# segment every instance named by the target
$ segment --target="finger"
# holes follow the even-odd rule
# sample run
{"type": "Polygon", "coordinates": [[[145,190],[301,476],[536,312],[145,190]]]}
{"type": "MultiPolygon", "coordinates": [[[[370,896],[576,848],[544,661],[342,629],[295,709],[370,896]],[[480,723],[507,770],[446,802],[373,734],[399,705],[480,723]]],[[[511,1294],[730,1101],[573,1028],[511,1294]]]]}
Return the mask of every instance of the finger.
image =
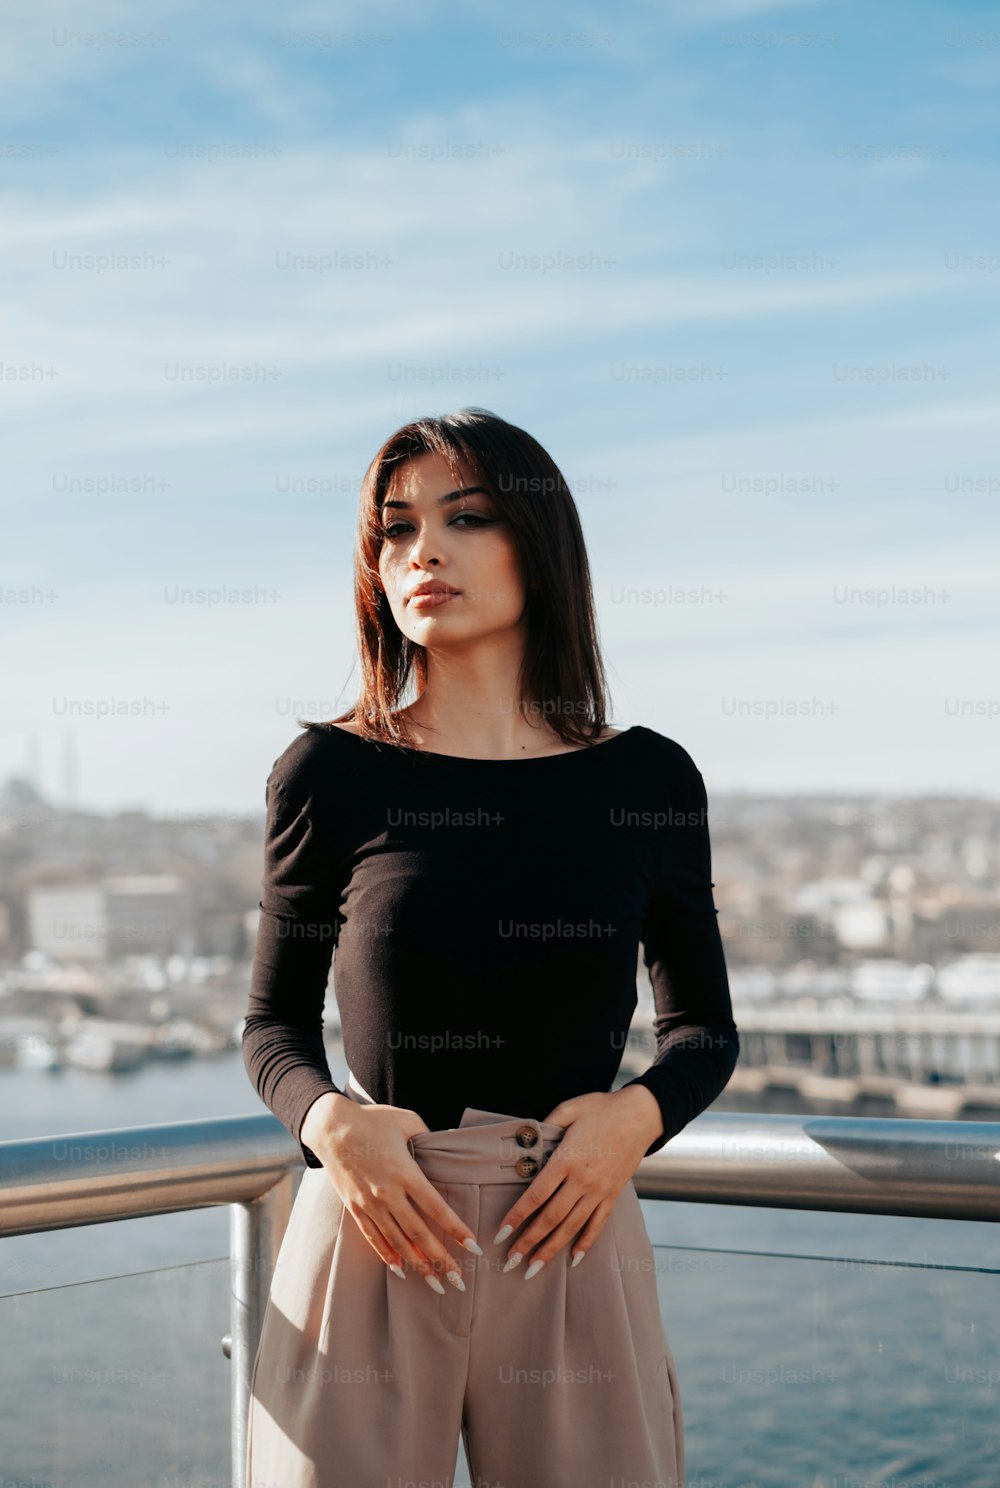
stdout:
{"type": "MultiPolygon", "coordinates": [[[[379,1217],[388,1238],[399,1252],[401,1259],[425,1276],[432,1275],[438,1270],[443,1270],[448,1274],[461,1276],[453,1257],[440,1244],[429,1230],[425,1232],[429,1239],[425,1238],[422,1244],[418,1242],[419,1236],[415,1239],[412,1217],[395,1215],[389,1210],[379,1217]]],[[[417,1212],[410,1210],[410,1216],[417,1212]]]]}
{"type": "Polygon", "coordinates": [[[400,1262],[401,1258],[396,1247],[389,1240],[379,1225],[362,1211],[355,1213],[350,1211],[356,1224],[372,1247],[389,1268],[397,1274],[404,1276],[400,1262]]]}
{"type": "Polygon", "coordinates": [[[565,1180],[568,1174],[565,1164],[559,1166],[553,1158],[537,1175],[502,1218],[493,1240],[493,1244],[501,1244],[550,1197],[565,1180]]]}
{"type": "MultiPolygon", "coordinates": [[[[504,1270],[512,1269],[536,1246],[546,1239],[566,1217],[577,1210],[580,1202],[590,1198],[590,1203],[594,1204],[594,1198],[577,1186],[565,1185],[562,1190],[551,1198],[509,1246],[504,1270]]],[[[579,1220],[582,1226],[584,1214],[579,1220]]]]}
{"type": "Polygon", "coordinates": [[[442,1271],[459,1290],[465,1290],[461,1275],[461,1268],[438,1236],[434,1233],[417,1208],[404,1196],[407,1207],[402,1212],[397,1208],[395,1212],[386,1216],[385,1223],[394,1223],[401,1234],[401,1244],[406,1246],[405,1257],[437,1290],[440,1285],[435,1274],[442,1271]]]}
{"type": "Polygon", "coordinates": [[[435,1223],[461,1246],[474,1254],[482,1256],[483,1252],[470,1228],[447,1203],[416,1163],[417,1176],[407,1191],[408,1197],[431,1222],[435,1223]]]}
{"type": "Polygon", "coordinates": [[[425,1254],[414,1242],[391,1211],[387,1210],[380,1215],[380,1223],[388,1240],[398,1253],[399,1260],[425,1275],[429,1273],[432,1269],[425,1254]]]}
{"type": "Polygon", "coordinates": [[[571,1250],[571,1268],[577,1266],[593,1246],[606,1224],[614,1205],[610,1200],[606,1211],[602,1213],[604,1206],[600,1204],[583,1227],[571,1250]]]}
{"type": "MultiPolygon", "coordinates": [[[[443,1294],[444,1290],[435,1273],[435,1268],[428,1256],[412,1242],[390,1211],[379,1212],[378,1223],[367,1214],[359,1215],[357,1222],[380,1257],[401,1279],[406,1279],[402,1263],[407,1262],[418,1271],[433,1289],[443,1294]]],[[[448,1280],[459,1290],[466,1290],[460,1271],[449,1256],[443,1270],[448,1280]]]]}
{"type": "MultiPolygon", "coordinates": [[[[592,1196],[583,1195],[562,1221],[546,1235],[531,1256],[530,1263],[524,1274],[526,1280],[537,1273],[538,1269],[562,1250],[573,1237],[586,1231],[588,1235],[587,1248],[593,1244],[604,1225],[613,1205],[613,1201],[605,1199],[594,1207],[592,1196]]],[[[574,1249],[574,1254],[581,1248],[578,1244],[574,1249]]]]}

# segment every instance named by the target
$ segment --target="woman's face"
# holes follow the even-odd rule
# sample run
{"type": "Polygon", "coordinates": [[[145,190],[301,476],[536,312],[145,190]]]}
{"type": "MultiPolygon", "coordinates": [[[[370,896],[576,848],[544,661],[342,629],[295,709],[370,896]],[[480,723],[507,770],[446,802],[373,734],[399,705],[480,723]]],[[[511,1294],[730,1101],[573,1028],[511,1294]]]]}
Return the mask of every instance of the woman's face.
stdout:
{"type": "Polygon", "coordinates": [[[523,614],[525,595],[519,560],[504,516],[485,490],[476,488],[475,478],[464,469],[458,487],[440,455],[428,453],[412,458],[397,473],[382,509],[383,544],[379,559],[379,574],[398,628],[412,641],[428,649],[449,648],[482,639],[517,626],[523,614]],[[453,591],[443,601],[413,596],[415,586],[437,580],[453,591]]]}

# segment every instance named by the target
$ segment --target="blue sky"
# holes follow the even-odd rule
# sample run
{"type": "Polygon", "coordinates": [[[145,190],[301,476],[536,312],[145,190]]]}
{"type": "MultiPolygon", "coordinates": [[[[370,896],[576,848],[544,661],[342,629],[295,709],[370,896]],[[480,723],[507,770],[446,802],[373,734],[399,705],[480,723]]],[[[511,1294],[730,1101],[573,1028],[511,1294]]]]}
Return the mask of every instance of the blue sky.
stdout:
{"type": "Polygon", "coordinates": [[[62,800],[67,711],[90,705],[72,724],[81,804],[195,811],[260,809],[269,765],[296,733],[295,713],[326,717],[354,700],[351,561],[359,479],[380,442],[409,417],[477,404],[527,428],[552,452],[575,490],[587,537],[617,727],[643,722],[685,744],[713,789],[997,792],[1000,455],[998,130],[1000,25],[994,6],[769,4],[743,0],[595,7],[283,4],[212,13],[188,3],[61,5],[45,1],[6,20],[0,74],[3,500],[1,778],[30,766],[45,792],[62,800]],[[176,604],[176,590],[219,587],[258,593],[254,603],[176,604]],[[531,267],[552,254],[585,266],[531,267]]]}

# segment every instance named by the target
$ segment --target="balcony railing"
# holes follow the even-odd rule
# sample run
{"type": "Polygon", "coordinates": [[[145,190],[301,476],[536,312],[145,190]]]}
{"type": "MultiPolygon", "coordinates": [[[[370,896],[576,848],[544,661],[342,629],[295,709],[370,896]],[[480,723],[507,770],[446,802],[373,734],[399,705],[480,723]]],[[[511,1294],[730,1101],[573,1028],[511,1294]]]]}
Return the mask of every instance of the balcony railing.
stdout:
{"type": "MultiPolygon", "coordinates": [[[[0,1238],[228,1204],[230,1208],[230,1331],[221,1344],[231,1363],[231,1464],[233,1488],[245,1488],[246,1431],[253,1364],[273,1269],[302,1167],[301,1150],[275,1117],[268,1114],[125,1128],[0,1143],[0,1238]]],[[[1000,1123],[708,1112],[693,1121],[656,1156],[644,1159],[633,1178],[639,1197],[795,1209],[993,1221],[1000,1219],[1000,1123]]]]}

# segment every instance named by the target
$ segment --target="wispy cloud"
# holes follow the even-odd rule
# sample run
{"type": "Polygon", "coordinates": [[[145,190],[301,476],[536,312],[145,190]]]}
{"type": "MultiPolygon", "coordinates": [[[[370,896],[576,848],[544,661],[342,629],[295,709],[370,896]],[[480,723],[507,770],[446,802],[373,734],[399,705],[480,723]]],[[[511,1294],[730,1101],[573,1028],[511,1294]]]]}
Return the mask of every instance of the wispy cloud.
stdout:
{"type": "Polygon", "coordinates": [[[787,12],[796,12],[796,19],[807,18],[813,20],[819,11],[829,17],[836,9],[821,0],[677,0],[667,9],[669,22],[703,26],[724,21],[743,21],[779,14],[781,19],[788,19],[787,12]]]}
{"type": "Polygon", "coordinates": [[[359,477],[385,434],[414,413],[478,403],[533,430],[576,482],[622,711],[695,745],[722,781],[923,779],[930,786],[994,780],[984,730],[963,732],[925,703],[954,681],[970,690],[997,640],[985,546],[997,531],[996,378],[992,323],[998,202],[985,87],[994,62],[969,40],[944,47],[943,34],[982,29],[980,10],[923,4],[862,16],[831,5],[725,0],[514,18],[500,0],[479,0],[458,19],[442,5],[287,3],[278,11],[251,0],[236,17],[183,0],[157,0],[141,13],[115,0],[90,8],[48,0],[9,17],[0,62],[0,248],[3,254],[4,585],[58,596],[2,608],[14,646],[0,772],[19,764],[30,730],[54,739],[53,695],[76,691],[160,692],[172,707],[156,722],[78,723],[90,800],[233,806],[258,800],[262,768],[296,730],[276,699],[338,696],[353,667],[350,561],[359,477]],[[824,727],[724,718],[720,690],[802,685],[816,674],[853,703],[824,727]],[[940,609],[835,606],[832,583],[917,585],[922,576],[956,596],[940,609]],[[248,606],[169,605],[167,585],[259,585],[282,598],[248,606]],[[702,583],[727,591],[725,602],[618,604],[612,590],[702,583]],[[228,760],[192,782],[172,765],[197,731],[205,755],[228,760]],[[785,44],[783,35],[817,30],[844,33],[835,46],[785,44]],[[207,381],[210,368],[260,365],[262,379],[207,381]],[[898,66],[882,67],[875,37],[899,36],[898,66]],[[733,29],[774,32],[774,45],[734,44],[733,29]],[[80,40],[108,33],[139,35],[134,45],[80,40]]]}

